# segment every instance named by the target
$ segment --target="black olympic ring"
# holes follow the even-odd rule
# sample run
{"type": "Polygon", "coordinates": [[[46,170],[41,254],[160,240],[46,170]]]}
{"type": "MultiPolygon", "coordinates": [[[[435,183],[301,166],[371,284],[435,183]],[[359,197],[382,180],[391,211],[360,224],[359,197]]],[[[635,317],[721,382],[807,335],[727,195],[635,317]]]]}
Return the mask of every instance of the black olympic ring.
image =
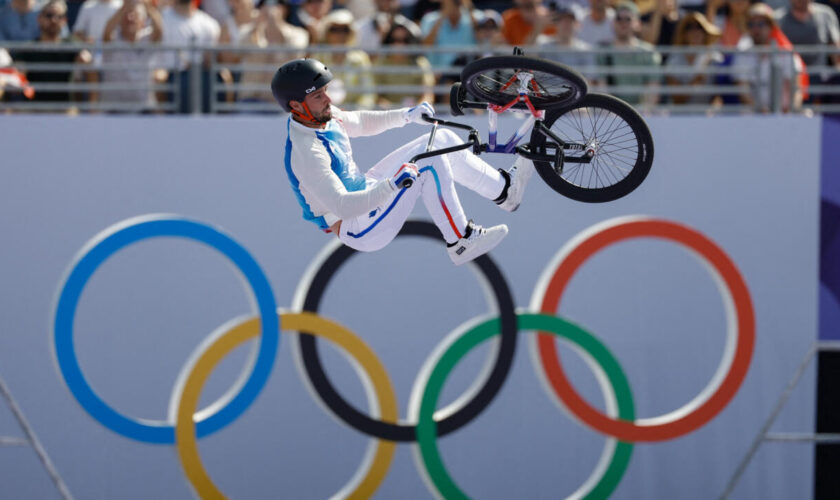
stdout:
{"type": "MultiPolygon", "coordinates": [[[[490,257],[486,254],[471,262],[484,274],[493,291],[498,307],[501,325],[500,341],[495,363],[485,383],[470,401],[454,413],[437,422],[437,435],[441,436],[451,433],[470,422],[486,408],[501,388],[508,375],[515,354],[518,330],[517,319],[510,290],[502,273],[490,257]]],[[[391,441],[405,442],[416,441],[416,425],[396,424],[374,419],[356,409],[339,394],[328,379],[319,356],[316,336],[301,332],[298,344],[304,367],[311,383],[320,398],[344,423],[365,434],[391,441]]],[[[316,313],[330,279],[346,260],[358,252],[343,244],[329,255],[315,274],[305,291],[302,310],[316,313]]],[[[432,223],[427,221],[407,221],[397,236],[421,236],[440,241],[439,229],[432,223]]]]}

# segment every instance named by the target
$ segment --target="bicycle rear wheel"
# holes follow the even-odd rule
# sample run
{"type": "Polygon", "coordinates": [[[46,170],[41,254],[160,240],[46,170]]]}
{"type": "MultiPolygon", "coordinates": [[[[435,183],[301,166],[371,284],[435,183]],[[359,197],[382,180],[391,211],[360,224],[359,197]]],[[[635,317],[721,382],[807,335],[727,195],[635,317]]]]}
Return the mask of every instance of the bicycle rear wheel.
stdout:
{"type": "MultiPolygon", "coordinates": [[[[562,169],[556,170],[553,161],[534,161],[537,172],[549,186],[562,195],[578,201],[596,203],[612,201],[621,198],[636,189],[648,175],[653,161],[654,147],[652,136],[643,118],[627,103],[610,95],[594,93],[585,96],[581,101],[568,108],[548,110],[543,124],[564,142],[585,145],[582,151],[566,149],[562,169]],[[590,162],[574,162],[586,155],[588,150],[592,156],[590,162]]],[[[547,138],[535,128],[531,136],[531,147],[538,152],[545,153],[547,138]]]]}
{"type": "MultiPolygon", "coordinates": [[[[588,91],[587,83],[581,74],[569,67],[546,60],[523,56],[496,56],[479,59],[468,64],[462,70],[461,81],[468,93],[497,105],[506,105],[519,95],[519,73],[530,73],[533,77],[529,85],[528,97],[536,109],[549,109],[571,104],[581,99],[588,91]]],[[[527,104],[520,102],[512,106],[517,109],[527,109],[527,104]]]]}

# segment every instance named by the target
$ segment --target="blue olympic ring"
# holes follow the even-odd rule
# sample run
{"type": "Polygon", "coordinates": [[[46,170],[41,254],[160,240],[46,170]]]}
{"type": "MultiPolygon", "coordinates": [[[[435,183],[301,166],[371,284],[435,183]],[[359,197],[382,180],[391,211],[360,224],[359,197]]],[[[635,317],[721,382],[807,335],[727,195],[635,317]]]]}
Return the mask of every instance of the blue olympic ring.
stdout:
{"type": "Polygon", "coordinates": [[[98,235],[76,258],[61,289],[54,318],[54,348],[60,370],[69,389],[87,412],[104,426],[126,437],[154,444],[173,444],[175,440],[174,426],[163,422],[150,423],[124,416],[113,409],[94,393],[80,369],[73,345],[73,327],[75,314],[82,291],[95,270],[108,258],[122,248],[145,239],[156,237],[180,237],[201,242],[225,255],[239,270],[251,286],[261,319],[261,333],[259,350],[250,375],[237,394],[197,423],[196,430],[198,437],[206,436],[226,426],[245,411],[260,393],[271,372],[279,341],[279,325],[275,298],[268,280],[256,261],[247,250],[228,236],[207,225],[174,216],[154,215],[130,219],[107,229],[98,235]]]}

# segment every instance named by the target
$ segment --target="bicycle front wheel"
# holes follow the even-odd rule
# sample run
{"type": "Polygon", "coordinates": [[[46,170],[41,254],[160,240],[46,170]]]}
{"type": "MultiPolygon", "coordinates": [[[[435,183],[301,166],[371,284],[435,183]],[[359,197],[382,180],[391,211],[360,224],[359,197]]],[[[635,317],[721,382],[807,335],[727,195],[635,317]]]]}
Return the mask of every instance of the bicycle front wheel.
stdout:
{"type": "MultiPolygon", "coordinates": [[[[562,141],[583,146],[581,150],[565,149],[566,160],[559,169],[550,161],[534,161],[536,170],[546,183],[560,194],[578,201],[596,203],[612,201],[627,195],[638,187],[650,172],[654,154],[654,143],[648,127],[643,118],[627,103],[610,95],[594,93],[585,96],[581,101],[569,108],[547,111],[543,124],[562,141]],[[588,154],[591,158],[588,163],[579,161],[588,154]]],[[[547,138],[535,128],[531,136],[531,145],[535,151],[545,151],[547,138]]]]}
{"type": "MultiPolygon", "coordinates": [[[[548,109],[572,104],[582,98],[588,91],[587,83],[581,74],[569,67],[546,60],[524,56],[495,56],[479,59],[468,64],[462,70],[461,81],[467,91],[472,95],[498,105],[506,105],[519,96],[520,82],[524,74],[530,74],[530,80],[528,84],[528,98],[536,109],[548,109]]],[[[527,104],[519,102],[512,107],[519,109],[527,109],[527,104]]]]}

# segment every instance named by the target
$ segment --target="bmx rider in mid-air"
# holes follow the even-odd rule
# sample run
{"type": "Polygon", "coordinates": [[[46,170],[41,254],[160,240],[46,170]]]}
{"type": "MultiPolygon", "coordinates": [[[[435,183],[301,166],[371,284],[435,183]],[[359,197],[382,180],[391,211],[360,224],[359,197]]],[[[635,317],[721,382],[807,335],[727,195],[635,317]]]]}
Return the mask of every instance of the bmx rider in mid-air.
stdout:
{"type": "MultiPolygon", "coordinates": [[[[349,137],[376,135],[411,122],[423,123],[422,114],[433,115],[433,106],[425,102],[414,107],[382,111],[344,111],[332,105],[326,89],[333,77],[329,69],[317,60],[307,58],[290,61],[278,69],[271,82],[272,93],[282,108],[291,113],[286,125],[287,133],[284,155],[285,168],[295,195],[303,210],[304,219],[314,223],[322,230],[336,234],[342,243],[359,251],[374,251],[382,248],[395,238],[421,195],[430,215],[445,239],[449,256],[457,266],[490,252],[506,235],[509,229],[503,224],[485,228],[467,220],[454,186],[456,182],[495,202],[504,210],[513,211],[518,207],[535,168],[530,160],[518,156],[510,170],[495,169],[470,151],[464,150],[424,159],[422,169],[408,161],[415,155],[424,151],[430,136],[426,134],[398,148],[386,156],[362,175],[353,159],[349,137]]],[[[446,129],[437,131],[435,147],[445,148],[463,143],[456,134],[446,129]]]]}

